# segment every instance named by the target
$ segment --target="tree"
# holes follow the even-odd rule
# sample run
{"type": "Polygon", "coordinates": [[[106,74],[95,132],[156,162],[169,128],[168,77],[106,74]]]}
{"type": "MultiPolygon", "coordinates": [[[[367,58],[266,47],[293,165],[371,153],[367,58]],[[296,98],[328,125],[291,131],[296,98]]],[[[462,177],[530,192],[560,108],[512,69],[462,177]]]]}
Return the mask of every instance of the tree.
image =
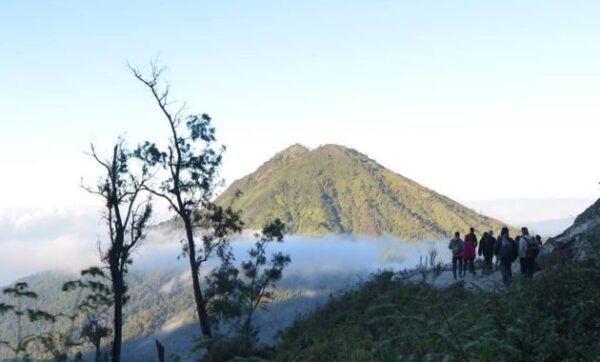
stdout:
{"type": "Polygon", "coordinates": [[[67,319],[68,325],[65,329],[59,328],[53,328],[54,332],[44,333],[39,336],[39,340],[44,349],[56,361],[67,361],[72,354],[74,348],[78,348],[73,359],[78,360],[82,360],[82,347],[87,341],[84,334],[85,325],[79,324],[84,316],[90,317],[102,313],[112,305],[111,290],[104,282],[105,276],[102,270],[97,267],[91,267],[81,271],[82,278],[65,282],[62,287],[62,293],[75,293],[75,298],[73,302],[71,313],[62,312],[55,315],[56,321],[60,319],[67,319]]]}
{"type": "Polygon", "coordinates": [[[218,183],[218,171],[221,164],[224,147],[215,149],[215,130],[208,115],[185,114],[185,105],[175,111],[170,110],[169,87],[160,85],[162,69],[152,62],[150,74],[147,78],[137,69],[130,67],[133,75],[147,87],[167,122],[170,134],[166,151],[161,151],[154,143],[146,142],[140,147],[137,156],[150,167],[159,166],[165,175],[157,186],[145,187],[148,191],[166,201],[181,222],[185,233],[183,252],[189,259],[196,311],[203,336],[212,337],[211,324],[199,278],[201,266],[212,256],[225,248],[228,242],[227,236],[234,232],[241,231],[242,223],[238,213],[229,208],[225,209],[211,203],[211,198],[218,183]],[[202,244],[198,245],[196,238],[202,230],[202,244]]]}
{"type": "Polygon", "coordinates": [[[78,324],[84,314],[102,313],[112,303],[110,290],[100,279],[104,275],[98,267],[92,267],[81,271],[82,279],[69,281],[63,284],[62,293],[76,292],[71,312],[64,311],[51,313],[40,309],[32,307],[38,298],[38,294],[30,289],[27,283],[20,282],[11,287],[4,289],[3,294],[16,301],[14,305],[0,302],[0,315],[8,313],[12,314],[16,322],[15,335],[11,340],[0,340],[0,344],[12,351],[16,360],[28,359],[66,361],[70,358],[81,361],[82,357],[81,353],[83,342],[82,329],[78,324]]]}
{"type": "Polygon", "coordinates": [[[261,234],[254,234],[257,239],[253,247],[248,252],[250,259],[241,263],[241,269],[236,266],[232,257],[230,258],[218,268],[213,270],[207,278],[206,283],[209,287],[207,292],[210,302],[211,308],[226,321],[233,321],[237,320],[238,332],[246,350],[250,350],[254,345],[257,333],[253,325],[253,320],[256,310],[260,308],[266,308],[272,299],[272,290],[281,278],[284,269],[291,261],[290,256],[279,252],[273,254],[269,260],[267,256],[267,246],[274,242],[283,243],[285,225],[278,218],[264,227],[261,234]]]}
{"type": "Polygon", "coordinates": [[[38,294],[30,290],[28,284],[23,282],[18,282],[14,286],[3,289],[3,294],[15,300],[17,305],[4,303],[0,303],[0,315],[11,313],[16,317],[16,340],[13,342],[6,340],[0,340],[0,346],[3,345],[13,352],[15,361],[24,360],[28,360],[31,356],[30,349],[33,344],[40,341],[40,335],[34,333],[28,334],[24,334],[22,328],[25,321],[30,323],[43,322],[55,323],[57,317],[41,309],[27,308],[28,301],[34,300],[38,298],[38,294]]]}
{"type": "Polygon", "coordinates": [[[87,319],[83,326],[81,333],[81,337],[85,340],[90,343],[94,346],[95,354],[95,362],[101,362],[102,358],[101,345],[102,339],[108,336],[110,332],[109,328],[102,325],[99,319],[92,317],[87,319]]]}
{"type": "Polygon", "coordinates": [[[77,291],[78,295],[71,315],[65,316],[70,319],[72,325],[83,315],[85,319],[79,329],[75,331],[77,335],[67,335],[67,339],[65,345],[74,345],[73,340],[80,340],[79,344],[88,343],[92,344],[95,349],[95,362],[101,362],[101,343],[102,339],[108,337],[110,333],[110,329],[103,324],[99,315],[104,315],[104,311],[113,304],[111,289],[104,284],[106,277],[103,271],[97,267],[91,267],[81,271],[82,279],[69,281],[63,284],[62,291],[64,292],[77,291]]]}
{"type": "Polygon", "coordinates": [[[123,314],[123,306],[127,299],[127,288],[124,278],[128,271],[128,267],[132,262],[131,254],[133,250],[145,236],[146,227],[152,213],[152,206],[149,198],[140,201],[145,186],[151,176],[146,165],[140,165],[138,173],[132,170],[133,151],[127,150],[124,139],[119,139],[113,148],[111,157],[107,160],[101,160],[92,144],[90,154],[97,163],[103,167],[105,173],[97,185],[97,189],[87,188],[89,192],[99,195],[105,203],[105,212],[104,216],[108,227],[109,244],[106,251],[101,253],[102,261],[107,265],[113,296],[113,338],[111,356],[113,362],[120,361],[122,338],[123,314]]]}

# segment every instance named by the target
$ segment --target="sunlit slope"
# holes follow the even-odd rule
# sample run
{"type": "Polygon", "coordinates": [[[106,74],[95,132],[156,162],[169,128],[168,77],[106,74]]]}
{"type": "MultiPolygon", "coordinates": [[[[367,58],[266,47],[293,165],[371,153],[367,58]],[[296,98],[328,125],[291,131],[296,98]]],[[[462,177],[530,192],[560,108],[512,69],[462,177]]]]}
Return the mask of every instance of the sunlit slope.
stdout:
{"type": "Polygon", "coordinates": [[[456,230],[465,232],[471,225],[481,232],[492,228],[498,232],[503,223],[482,215],[452,200],[387,169],[355,150],[337,145],[327,145],[311,150],[299,145],[294,145],[277,154],[254,172],[233,183],[217,200],[218,204],[241,209],[247,227],[258,229],[268,220],[279,217],[287,224],[291,233],[308,234],[341,233],[377,235],[388,234],[407,239],[416,239],[448,237],[456,230]],[[236,199],[236,190],[243,192],[236,199]]]}

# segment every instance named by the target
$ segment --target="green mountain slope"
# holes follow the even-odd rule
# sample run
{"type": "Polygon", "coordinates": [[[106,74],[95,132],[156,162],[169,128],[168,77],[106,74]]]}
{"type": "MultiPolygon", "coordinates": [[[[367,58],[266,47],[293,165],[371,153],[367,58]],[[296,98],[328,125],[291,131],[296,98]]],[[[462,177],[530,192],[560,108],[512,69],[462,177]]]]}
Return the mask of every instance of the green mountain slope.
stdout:
{"type": "Polygon", "coordinates": [[[441,290],[424,283],[407,283],[394,280],[392,271],[377,274],[369,281],[339,297],[333,298],[326,304],[282,332],[276,353],[268,360],[277,361],[545,361],[597,361],[600,356],[599,338],[600,306],[596,301],[600,296],[600,263],[596,258],[581,265],[570,262],[547,270],[535,280],[517,279],[512,287],[491,292],[480,290],[470,290],[461,282],[441,290]]]}
{"type": "Polygon", "coordinates": [[[258,229],[269,220],[279,217],[288,225],[291,233],[308,234],[344,233],[378,235],[387,234],[407,239],[417,239],[447,237],[457,230],[464,232],[473,225],[479,232],[492,229],[498,232],[502,222],[483,216],[468,208],[413,181],[391,171],[353,149],[336,145],[327,145],[311,150],[299,145],[294,145],[277,154],[254,172],[236,181],[216,199],[217,204],[243,210],[243,218],[249,228],[258,229]],[[237,189],[243,194],[236,198],[237,189]]]}

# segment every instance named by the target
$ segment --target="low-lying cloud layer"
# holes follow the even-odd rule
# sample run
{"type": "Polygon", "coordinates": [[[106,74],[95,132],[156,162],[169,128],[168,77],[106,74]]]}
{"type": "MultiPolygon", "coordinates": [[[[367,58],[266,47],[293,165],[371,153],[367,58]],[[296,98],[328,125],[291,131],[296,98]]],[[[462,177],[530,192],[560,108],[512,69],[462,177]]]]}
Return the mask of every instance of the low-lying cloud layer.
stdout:
{"type": "MultiPolygon", "coordinates": [[[[56,208],[29,210],[25,209],[0,212],[0,285],[5,285],[20,277],[50,269],[78,270],[99,263],[97,245],[106,235],[99,208],[89,207],[85,208],[56,208]]],[[[445,241],[404,242],[391,237],[363,237],[344,235],[329,235],[320,237],[288,236],[283,244],[274,244],[268,252],[282,251],[291,254],[292,261],[285,275],[307,278],[318,278],[323,275],[359,275],[385,268],[401,269],[414,267],[433,247],[440,252],[440,259],[448,255],[445,241]]],[[[176,259],[181,252],[180,235],[155,229],[144,243],[134,254],[134,269],[187,268],[187,259],[176,259]]],[[[253,240],[244,238],[231,241],[237,261],[247,258],[247,250],[253,245],[253,240]]]]}
{"type": "Polygon", "coordinates": [[[0,210],[0,284],[4,285],[19,277],[49,269],[79,269],[91,265],[98,264],[97,242],[102,235],[102,228],[99,210],[92,207],[86,208],[56,208],[0,210]]]}

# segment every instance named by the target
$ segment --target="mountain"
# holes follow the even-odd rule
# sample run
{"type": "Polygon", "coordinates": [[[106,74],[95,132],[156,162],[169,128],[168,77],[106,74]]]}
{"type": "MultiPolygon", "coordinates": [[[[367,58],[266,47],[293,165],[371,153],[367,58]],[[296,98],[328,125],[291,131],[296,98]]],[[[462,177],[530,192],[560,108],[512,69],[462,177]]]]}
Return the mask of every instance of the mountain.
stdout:
{"type": "Polygon", "coordinates": [[[576,218],[571,226],[563,232],[555,237],[548,240],[542,249],[537,259],[537,263],[542,267],[546,267],[565,257],[571,259],[582,261],[587,259],[591,256],[595,256],[600,245],[600,198],[576,218]]]}
{"type": "Polygon", "coordinates": [[[447,238],[456,230],[466,232],[471,225],[480,232],[491,229],[498,231],[503,224],[499,221],[482,215],[405,177],[390,171],[358,151],[342,146],[330,144],[311,150],[301,145],[294,145],[278,153],[254,172],[236,181],[216,199],[216,203],[242,210],[247,228],[259,229],[269,220],[280,218],[288,225],[290,233],[309,234],[342,233],[376,235],[391,235],[409,240],[431,238],[447,238]]]}

